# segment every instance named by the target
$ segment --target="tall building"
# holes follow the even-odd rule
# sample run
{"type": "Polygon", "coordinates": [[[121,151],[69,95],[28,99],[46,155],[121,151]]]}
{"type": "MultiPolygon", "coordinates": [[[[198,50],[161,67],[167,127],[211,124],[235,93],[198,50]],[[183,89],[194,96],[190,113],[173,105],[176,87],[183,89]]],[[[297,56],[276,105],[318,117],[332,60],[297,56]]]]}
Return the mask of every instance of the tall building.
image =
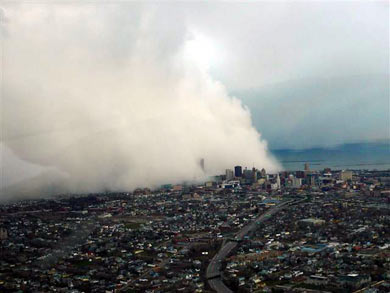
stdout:
{"type": "Polygon", "coordinates": [[[234,173],[235,177],[242,177],[242,167],[240,166],[235,166],[234,169],[234,173]]]}
{"type": "Polygon", "coordinates": [[[252,170],[250,170],[246,168],[245,169],[243,172],[243,177],[248,180],[249,180],[249,181],[253,179],[253,177],[252,170]]]}
{"type": "Polygon", "coordinates": [[[317,175],[315,174],[308,174],[306,178],[306,184],[311,186],[315,186],[317,181],[317,175]]]}
{"type": "Polygon", "coordinates": [[[229,169],[226,169],[226,180],[229,181],[233,179],[234,178],[234,174],[233,170],[229,169]]]}
{"type": "Polygon", "coordinates": [[[308,173],[308,171],[297,171],[296,170],[295,175],[297,178],[302,178],[300,179],[305,178],[306,173],[308,173]]]}
{"type": "Polygon", "coordinates": [[[256,168],[253,167],[252,170],[252,181],[253,183],[257,182],[257,172],[256,168]]]}
{"type": "Polygon", "coordinates": [[[293,188],[297,188],[301,187],[302,183],[302,179],[300,178],[293,177],[292,180],[292,186],[293,188]]]}
{"type": "Polygon", "coordinates": [[[305,163],[304,166],[304,171],[310,171],[309,164],[310,163],[305,163]]]}
{"type": "Polygon", "coordinates": [[[263,178],[261,174],[261,171],[260,170],[256,170],[256,181],[260,179],[261,178],[263,178]]]}
{"type": "Polygon", "coordinates": [[[205,172],[205,162],[204,158],[201,158],[200,161],[200,166],[203,172],[205,172]]]}
{"type": "Polygon", "coordinates": [[[280,189],[281,187],[281,182],[280,177],[278,172],[276,180],[277,188],[280,189]]]}

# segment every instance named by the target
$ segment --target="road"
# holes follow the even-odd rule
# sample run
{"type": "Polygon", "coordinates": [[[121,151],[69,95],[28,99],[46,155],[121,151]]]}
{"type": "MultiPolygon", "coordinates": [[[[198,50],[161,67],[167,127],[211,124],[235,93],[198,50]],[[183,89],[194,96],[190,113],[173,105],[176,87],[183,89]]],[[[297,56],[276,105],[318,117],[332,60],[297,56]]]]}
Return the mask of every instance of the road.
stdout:
{"type": "MultiPolygon", "coordinates": [[[[221,263],[238,244],[238,242],[232,241],[227,241],[221,248],[217,254],[213,257],[208,266],[206,272],[206,277],[211,288],[219,293],[228,293],[232,292],[223,282],[221,276],[221,263]]],[[[295,200],[291,200],[280,204],[272,208],[241,229],[236,235],[235,237],[237,241],[241,241],[248,233],[254,231],[256,228],[258,223],[266,219],[276,213],[287,205],[291,204],[295,200]]],[[[295,201],[296,203],[300,201],[295,201]]]]}

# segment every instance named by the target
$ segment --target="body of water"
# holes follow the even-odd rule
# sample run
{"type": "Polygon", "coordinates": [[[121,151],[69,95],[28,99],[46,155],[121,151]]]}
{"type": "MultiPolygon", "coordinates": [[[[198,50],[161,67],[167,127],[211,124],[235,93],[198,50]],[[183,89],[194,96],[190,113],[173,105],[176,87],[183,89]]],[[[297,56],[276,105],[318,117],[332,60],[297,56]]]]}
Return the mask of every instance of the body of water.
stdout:
{"type": "Polygon", "coordinates": [[[328,167],[332,169],[363,169],[374,170],[372,169],[383,170],[390,169],[390,142],[383,142],[381,143],[365,143],[347,144],[331,148],[317,148],[302,150],[271,150],[272,154],[279,160],[285,170],[303,170],[305,162],[308,162],[311,170],[322,170],[328,167]]]}

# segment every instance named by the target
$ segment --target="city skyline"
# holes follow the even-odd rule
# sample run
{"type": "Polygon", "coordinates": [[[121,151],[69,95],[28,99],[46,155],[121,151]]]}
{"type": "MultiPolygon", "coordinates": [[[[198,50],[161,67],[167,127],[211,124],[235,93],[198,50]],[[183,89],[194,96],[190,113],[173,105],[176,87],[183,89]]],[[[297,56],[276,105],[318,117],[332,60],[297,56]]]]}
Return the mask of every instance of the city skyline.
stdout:
{"type": "MultiPolygon", "coordinates": [[[[130,189],[140,186],[156,186],[169,181],[177,182],[201,177],[205,172],[199,166],[199,158],[205,158],[208,175],[222,172],[235,163],[260,166],[273,171],[292,167],[283,163],[292,157],[272,150],[323,148],[341,162],[329,162],[333,166],[349,164],[342,156],[336,156],[332,150],[335,146],[362,141],[390,143],[389,120],[388,15],[388,2],[316,2],[196,3],[87,3],[3,3],[1,9],[2,66],[1,165],[1,188],[33,179],[67,187],[74,191],[114,189],[130,189]]],[[[382,159],[375,151],[363,153],[358,149],[354,154],[363,158],[356,163],[373,168],[390,153],[381,150],[382,159]]],[[[306,160],[316,160],[309,151],[306,160]]]]}
{"type": "Polygon", "coordinates": [[[5,0],[0,6],[0,292],[118,293],[123,292],[166,293],[390,293],[390,146],[389,1],[383,1],[155,1],[39,1],[5,0]]]}

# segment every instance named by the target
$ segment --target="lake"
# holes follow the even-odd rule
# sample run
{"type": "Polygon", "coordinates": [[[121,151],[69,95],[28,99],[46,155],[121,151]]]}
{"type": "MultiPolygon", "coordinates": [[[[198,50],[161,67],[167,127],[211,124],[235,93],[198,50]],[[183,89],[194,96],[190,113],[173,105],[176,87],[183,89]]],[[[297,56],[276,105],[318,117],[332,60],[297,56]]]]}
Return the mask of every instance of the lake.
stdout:
{"type": "Polygon", "coordinates": [[[374,170],[372,169],[383,170],[390,169],[390,142],[382,142],[380,143],[364,143],[346,144],[330,148],[316,148],[301,150],[292,150],[288,149],[282,150],[271,150],[271,153],[277,158],[284,168],[286,170],[303,170],[306,162],[309,164],[311,170],[321,170],[328,167],[332,169],[365,169],[374,170]]]}

